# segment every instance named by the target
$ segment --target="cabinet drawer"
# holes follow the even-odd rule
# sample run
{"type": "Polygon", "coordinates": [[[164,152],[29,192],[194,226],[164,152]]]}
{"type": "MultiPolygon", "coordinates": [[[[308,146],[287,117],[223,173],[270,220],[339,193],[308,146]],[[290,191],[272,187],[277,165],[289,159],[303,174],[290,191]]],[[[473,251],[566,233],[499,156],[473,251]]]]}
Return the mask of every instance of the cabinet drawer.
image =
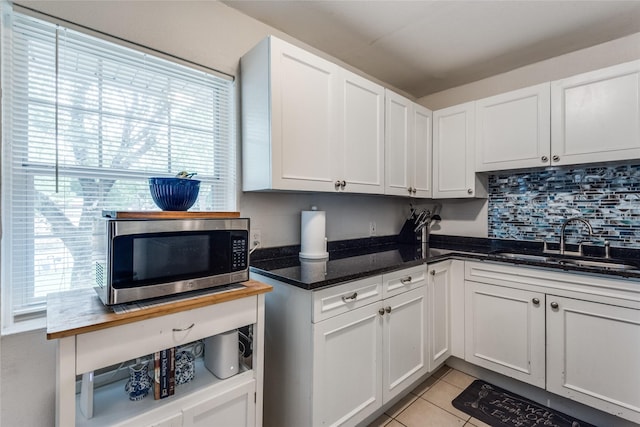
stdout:
{"type": "Polygon", "coordinates": [[[374,276],[314,292],[313,295],[313,322],[315,323],[329,318],[372,303],[381,300],[382,286],[382,276],[374,276]]]}
{"type": "Polygon", "coordinates": [[[426,265],[421,265],[419,266],[405,269],[389,273],[383,275],[383,283],[382,294],[383,298],[387,298],[422,286],[426,285],[426,265]]]}
{"type": "Polygon", "coordinates": [[[184,344],[246,325],[256,323],[257,297],[249,297],[222,303],[187,311],[78,335],[76,339],[77,350],[76,373],[82,373],[92,371],[98,368],[115,364],[125,360],[150,354],[163,349],[184,344]]]}

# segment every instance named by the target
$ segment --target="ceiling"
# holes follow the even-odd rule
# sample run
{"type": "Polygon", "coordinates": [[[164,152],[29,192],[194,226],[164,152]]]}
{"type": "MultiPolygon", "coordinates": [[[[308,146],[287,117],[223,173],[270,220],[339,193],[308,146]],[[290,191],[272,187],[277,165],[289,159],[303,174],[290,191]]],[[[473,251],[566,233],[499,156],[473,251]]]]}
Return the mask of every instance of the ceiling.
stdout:
{"type": "Polygon", "coordinates": [[[266,0],[260,1],[228,0],[223,3],[285,33],[417,98],[514,69],[529,64],[635,33],[640,32],[640,1],[439,1],[417,0],[373,1],[266,0]]]}

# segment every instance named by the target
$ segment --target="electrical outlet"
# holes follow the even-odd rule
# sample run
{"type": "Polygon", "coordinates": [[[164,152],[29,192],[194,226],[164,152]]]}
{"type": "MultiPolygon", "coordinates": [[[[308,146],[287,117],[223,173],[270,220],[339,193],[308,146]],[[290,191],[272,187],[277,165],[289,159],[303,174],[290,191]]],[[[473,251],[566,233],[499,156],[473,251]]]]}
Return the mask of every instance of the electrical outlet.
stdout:
{"type": "Polygon", "coordinates": [[[259,230],[253,230],[251,233],[251,248],[256,247],[261,245],[261,231],[259,230]]]}
{"type": "Polygon", "coordinates": [[[376,236],[376,224],[374,221],[370,221],[369,228],[369,235],[372,236],[376,236]]]}

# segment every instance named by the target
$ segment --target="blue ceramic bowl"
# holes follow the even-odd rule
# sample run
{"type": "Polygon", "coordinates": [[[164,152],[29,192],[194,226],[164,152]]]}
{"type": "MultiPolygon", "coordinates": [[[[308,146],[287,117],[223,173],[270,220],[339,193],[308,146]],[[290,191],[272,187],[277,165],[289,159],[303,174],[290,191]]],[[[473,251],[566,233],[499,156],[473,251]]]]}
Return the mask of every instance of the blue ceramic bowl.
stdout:
{"type": "Polygon", "coordinates": [[[161,209],[165,211],[187,211],[195,202],[199,193],[200,180],[180,178],[170,178],[154,177],[149,179],[149,185],[152,198],[156,205],[161,209]]]}

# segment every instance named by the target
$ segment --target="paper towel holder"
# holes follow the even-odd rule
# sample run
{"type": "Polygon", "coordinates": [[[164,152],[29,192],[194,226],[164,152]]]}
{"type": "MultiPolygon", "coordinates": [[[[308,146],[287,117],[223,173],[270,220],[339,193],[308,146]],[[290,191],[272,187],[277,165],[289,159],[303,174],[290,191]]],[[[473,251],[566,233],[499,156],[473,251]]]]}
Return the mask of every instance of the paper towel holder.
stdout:
{"type": "Polygon", "coordinates": [[[318,260],[326,259],[330,256],[327,250],[328,241],[326,237],[326,219],[324,211],[318,211],[316,206],[312,205],[310,211],[301,211],[301,246],[299,255],[300,259],[318,260]]]}

